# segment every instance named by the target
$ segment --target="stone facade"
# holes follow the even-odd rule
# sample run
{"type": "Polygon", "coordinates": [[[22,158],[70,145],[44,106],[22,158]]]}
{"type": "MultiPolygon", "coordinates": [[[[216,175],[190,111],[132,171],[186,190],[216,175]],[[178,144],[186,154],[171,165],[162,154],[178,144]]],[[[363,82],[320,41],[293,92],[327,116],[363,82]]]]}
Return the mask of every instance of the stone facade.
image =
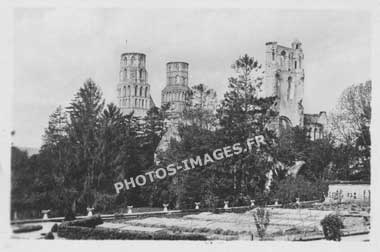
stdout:
{"type": "Polygon", "coordinates": [[[169,115],[165,122],[167,129],[158,146],[156,151],[163,151],[167,149],[169,145],[171,139],[173,138],[179,141],[180,139],[178,131],[178,125],[180,121],[180,114],[185,110],[187,96],[190,89],[188,85],[188,74],[189,64],[185,62],[168,62],[166,65],[167,69],[167,73],[166,84],[164,88],[161,93],[162,104],[170,103],[169,115]]]}
{"type": "Polygon", "coordinates": [[[154,106],[153,100],[150,95],[150,86],[148,83],[148,74],[146,68],[146,58],[145,54],[139,53],[124,53],[121,55],[120,66],[119,82],[117,86],[117,94],[118,104],[124,114],[128,114],[134,111],[134,115],[140,117],[144,117],[149,109],[154,106]]]}
{"type": "Polygon", "coordinates": [[[166,85],[161,94],[162,104],[171,103],[171,113],[180,113],[184,111],[186,104],[186,98],[188,94],[189,89],[188,82],[188,74],[189,64],[185,62],[169,62],[166,64],[167,68],[167,72],[166,85]]]}
{"type": "Polygon", "coordinates": [[[276,42],[267,42],[265,56],[265,73],[261,96],[265,97],[270,96],[278,96],[275,107],[279,114],[278,118],[270,125],[277,130],[284,128],[294,127],[296,126],[308,128],[310,137],[314,140],[323,136],[323,131],[326,120],[326,113],[322,112],[314,115],[304,114],[303,100],[304,96],[305,73],[304,72],[304,54],[302,48],[302,42],[295,40],[291,43],[291,47],[287,47],[280,45],[276,42]]]}

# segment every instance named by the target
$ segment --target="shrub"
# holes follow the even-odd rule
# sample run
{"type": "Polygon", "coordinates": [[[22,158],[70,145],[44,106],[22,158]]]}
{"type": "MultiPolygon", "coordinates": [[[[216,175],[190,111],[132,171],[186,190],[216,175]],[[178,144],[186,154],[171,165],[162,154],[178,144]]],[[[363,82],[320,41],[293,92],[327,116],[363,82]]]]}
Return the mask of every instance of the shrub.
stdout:
{"type": "Polygon", "coordinates": [[[45,237],[45,239],[50,240],[54,240],[54,236],[52,232],[49,232],[45,237]]]}
{"type": "Polygon", "coordinates": [[[28,225],[26,226],[21,226],[14,230],[13,229],[13,233],[20,233],[31,232],[35,231],[40,230],[43,228],[42,225],[28,225]]]}
{"type": "Polygon", "coordinates": [[[69,210],[68,211],[65,216],[64,221],[71,221],[76,219],[75,214],[71,209],[69,210]]]}
{"type": "Polygon", "coordinates": [[[327,193],[328,187],[326,183],[322,182],[313,182],[306,179],[302,176],[297,176],[296,178],[292,177],[288,177],[280,181],[277,185],[277,189],[273,196],[273,198],[279,199],[279,202],[286,205],[292,202],[297,198],[299,198],[303,201],[316,200],[321,199],[323,194],[327,193]]]}
{"type": "Polygon", "coordinates": [[[325,235],[326,240],[330,240],[339,241],[341,240],[341,229],[344,227],[343,224],[342,220],[340,219],[338,215],[332,214],[330,214],[326,216],[321,220],[321,224],[323,229],[324,237],[325,235]]]}
{"type": "Polygon", "coordinates": [[[269,211],[264,208],[257,208],[253,213],[254,219],[258,234],[261,239],[264,239],[267,227],[268,226],[270,221],[269,216],[269,211]]]}
{"type": "Polygon", "coordinates": [[[58,224],[56,223],[52,226],[51,231],[52,232],[57,232],[58,228],[58,224]]]}

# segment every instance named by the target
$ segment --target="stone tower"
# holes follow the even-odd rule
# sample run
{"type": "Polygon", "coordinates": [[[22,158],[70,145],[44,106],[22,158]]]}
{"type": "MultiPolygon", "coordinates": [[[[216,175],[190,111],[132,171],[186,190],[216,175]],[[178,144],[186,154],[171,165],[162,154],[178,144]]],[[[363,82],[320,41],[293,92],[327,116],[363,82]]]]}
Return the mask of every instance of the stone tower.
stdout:
{"type": "Polygon", "coordinates": [[[189,64],[185,62],[168,62],[166,65],[167,70],[167,74],[166,85],[162,92],[162,104],[171,103],[171,111],[174,113],[182,113],[186,105],[186,97],[189,90],[188,83],[188,70],[189,64]]]}
{"type": "Polygon", "coordinates": [[[118,104],[124,114],[128,114],[134,111],[134,116],[144,117],[146,113],[154,104],[151,98],[150,93],[150,86],[148,83],[148,75],[146,69],[146,58],[145,54],[139,53],[124,53],[121,55],[120,66],[119,82],[117,86],[117,94],[118,104]]]}
{"type": "Polygon", "coordinates": [[[277,42],[270,42],[266,43],[265,63],[265,76],[263,88],[263,96],[277,96],[278,98],[276,107],[279,113],[279,124],[285,127],[292,126],[292,127],[297,126],[303,127],[304,118],[303,117],[303,105],[302,105],[304,93],[304,72],[303,63],[304,55],[302,49],[302,44],[297,40],[292,42],[291,47],[287,47],[277,44],[277,42]]]}

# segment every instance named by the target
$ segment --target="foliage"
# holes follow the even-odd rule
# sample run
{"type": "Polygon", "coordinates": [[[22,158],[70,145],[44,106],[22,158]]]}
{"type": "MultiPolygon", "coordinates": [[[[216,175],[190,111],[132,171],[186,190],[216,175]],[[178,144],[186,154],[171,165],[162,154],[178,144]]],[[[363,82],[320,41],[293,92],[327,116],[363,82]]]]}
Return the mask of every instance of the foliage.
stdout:
{"type": "Polygon", "coordinates": [[[253,215],[258,234],[261,239],[265,238],[266,230],[270,222],[270,217],[269,212],[267,209],[263,208],[256,208],[253,213],[253,215]]]}
{"type": "Polygon", "coordinates": [[[341,241],[341,229],[344,228],[343,223],[339,216],[338,215],[330,214],[326,216],[321,221],[321,223],[323,230],[324,235],[327,240],[341,241]]]}
{"type": "Polygon", "coordinates": [[[279,182],[278,182],[275,194],[274,194],[273,198],[278,199],[280,203],[286,205],[293,202],[299,197],[301,201],[318,200],[323,199],[323,195],[327,194],[328,188],[327,184],[321,181],[313,182],[306,179],[301,175],[295,178],[291,176],[287,177],[279,182]]]}
{"type": "Polygon", "coordinates": [[[49,240],[54,240],[54,236],[52,232],[48,232],[45,237],[44,239],[49,240]]]}

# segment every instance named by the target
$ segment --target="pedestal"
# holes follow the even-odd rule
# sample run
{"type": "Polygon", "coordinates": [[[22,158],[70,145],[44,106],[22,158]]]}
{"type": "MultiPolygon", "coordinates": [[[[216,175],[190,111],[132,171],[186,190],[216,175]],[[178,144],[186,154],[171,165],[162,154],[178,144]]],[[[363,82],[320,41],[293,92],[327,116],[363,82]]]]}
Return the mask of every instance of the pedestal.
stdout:
{"type": "Polygon", "coordinates": [[[228,205],[229,201],[224,201],[224,209],[229,209],[229,206],[228,205]]]}
{"type": "Polygon", "coordinates": [[[50,211],[51,210],[42,210],[41,213],[43,214],[43,218],[44,220],[49,219],[48,214],[50,211]]]}
{"type": "Polygon", "coordinates": [[[93,216],[93,212],[94,208],[87,208],[88,213],[87,216],[93,216]]]}
{"type": "Polygon", "coordinates": [[[195,202],[195,209],[198,210],[199,210],[199,208],[200,202],[195,202]]]}
{"type": "Polygon", "coordinates": [[[168,207],[167,209],[168,205],[169,204],[163,204],[164,210],[163,208],[163,212],[168,212],[168,207]]]}
{"type": "Polygon", "coordinates": [[[132,214],[132,210],[133,206],[127,206],[128,209],[127,214],[132,214]]]}
{"type": "Polygon", "coordinates": [[[251,204],[250,207],[254,207],[255,205],[255,200],[250,200],[251,204]]]}

